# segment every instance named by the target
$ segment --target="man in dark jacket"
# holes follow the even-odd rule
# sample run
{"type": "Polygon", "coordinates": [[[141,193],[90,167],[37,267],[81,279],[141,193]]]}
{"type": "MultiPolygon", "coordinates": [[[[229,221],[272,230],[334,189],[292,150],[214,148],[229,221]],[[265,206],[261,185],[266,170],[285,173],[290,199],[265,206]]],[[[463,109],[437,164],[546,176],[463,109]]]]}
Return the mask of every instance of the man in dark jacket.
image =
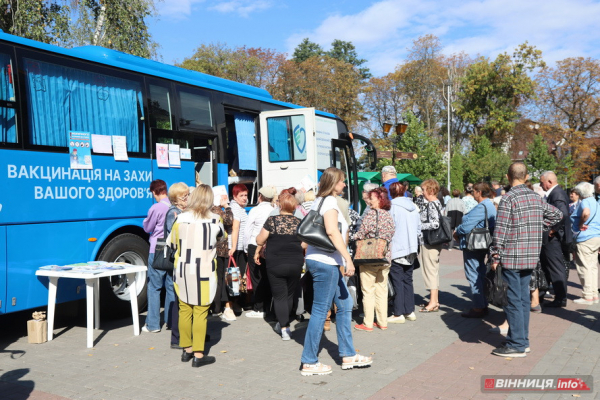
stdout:
{"type": "Polygon", "coordinates": [[[569,199],[566,193],[557,183],[557,178],[554,172],[548,171],[541,175],[540,182],[542,187],[546,192],[545,199],[547,203],[556,207],[562,212],[563,216],[562,220],[552,228],[549,232],[545,233],[540,258],[542,268],[548,280],[551,281],[554,289],[555,299],[545,307],[562,307],[566,306],[567,285],[567,269],[569,257],[568,246],[572,240],[571,220],[569,216],[569,199]]]}

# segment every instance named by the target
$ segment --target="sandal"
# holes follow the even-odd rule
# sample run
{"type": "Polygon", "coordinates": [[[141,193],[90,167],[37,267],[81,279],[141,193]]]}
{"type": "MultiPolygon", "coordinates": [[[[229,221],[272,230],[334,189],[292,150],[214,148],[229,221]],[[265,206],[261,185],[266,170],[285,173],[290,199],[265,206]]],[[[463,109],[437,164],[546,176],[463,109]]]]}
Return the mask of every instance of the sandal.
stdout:
{"type": "Polygon", "coordinates": [[[372,364],[373,360],[372,361],[372,357],[369,357],[363,356],[357,353],[352,357],[352,361],[348,362],[342,362],[342,370],[351,369],[355,367],[358,368],[366,367],[372,364]]]}
{"type": "Polygon", "coordinates": [[[440,305],[438,303],[437,305],[430,309],[426,307],[421,308],[419,311],[419,312],[426,313],[438,312],[439,310],[440,305]]]}
{"type": "Polygon", "coordinates": [[[323,375],[332,374],[332,367],[327,365],[322,364],[319,362],[315,364],[303,364],[301,371],[301,376],[323,375]]]}

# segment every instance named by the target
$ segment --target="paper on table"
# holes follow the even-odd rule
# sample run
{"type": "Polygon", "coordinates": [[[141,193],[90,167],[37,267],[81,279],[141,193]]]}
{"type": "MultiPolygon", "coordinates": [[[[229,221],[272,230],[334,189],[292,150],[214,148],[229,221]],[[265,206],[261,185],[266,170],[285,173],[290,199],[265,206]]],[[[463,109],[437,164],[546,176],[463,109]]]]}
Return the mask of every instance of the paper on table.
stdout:
{"type": "Polygon", "coordinates": [[[169,162],[168,145],[167,144],[157,143],[156,146],[156,156],[158,168],[159,167],[169,168],[169,162]]]}
{"type": "Polygon", "coordinates": [[[214,200],[214,204],[215,206],[219,206],[224,195],[228,200],[228,195],[226,186],[224,185],[219,185],[214,187],[213,188],[214,200]]]}
{"type": "Polygon", "coordinates": [[[179,168],[181,167],[180,158],[180,146],[177,144],[170,144],[168,145],[169,153],[169,165],[170,167],[179,168]]]}
{"type": "Polygon", "coordinates": [[[112,136],[112,143],[114,158],[117,161],[128,161],[128,158],[126,142],[126,136],[112,136]]]}
{"type": "Polygon", "coordinates": [[[191,158],[191,149],[187,148],[180,148],[180,158],[183,160],[190,160],[191,158]]]}
{"type": "Polygon", "coordinates": [[[91,138],[89,132],[77,132],[71,131],[69,134],[69,144],[70,166],[71,169],[93,169],[91,154],[91,138]]]}
{"type": "Polygon", "coordinates": [[[102,135],[92,134],[91,137],[92,145],[92,149],[95,153],[106,154],[113,154],[111,136],[107,135],[102,135]]]}

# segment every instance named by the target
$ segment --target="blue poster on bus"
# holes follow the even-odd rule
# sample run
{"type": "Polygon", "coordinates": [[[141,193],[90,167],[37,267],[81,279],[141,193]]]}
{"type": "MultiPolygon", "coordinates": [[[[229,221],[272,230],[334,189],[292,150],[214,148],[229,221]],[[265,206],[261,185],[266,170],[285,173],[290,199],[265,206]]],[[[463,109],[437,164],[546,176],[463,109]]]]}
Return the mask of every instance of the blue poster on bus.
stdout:
{"type": "Polygon", "coordinates": [[[91,154],[91,136],[89,132],[69,132],[69,144],[70,166],[71,169],[93,169],[91,154]]]}

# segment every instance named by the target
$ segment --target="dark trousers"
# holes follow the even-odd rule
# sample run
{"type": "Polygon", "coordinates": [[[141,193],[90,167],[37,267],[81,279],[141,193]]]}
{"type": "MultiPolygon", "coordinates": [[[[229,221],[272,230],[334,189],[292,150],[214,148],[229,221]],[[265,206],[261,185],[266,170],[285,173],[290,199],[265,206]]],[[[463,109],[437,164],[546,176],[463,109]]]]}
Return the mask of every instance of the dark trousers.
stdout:
{"type": "Polygon", "coordinates": [[[530,283],[532,270],[512,270],[502,269],[502,275],[508,286],[507,294],[508,304],[504,309],[509,327],[508,333],[506,337],[507,341],[507,347],[514,348],[522,352],[529,346],[529,339],[530,301],[530,290],[529,285],[530,283]]]}
{"type": "Polygon", "coordinates": [[[256,311],[261,312],[265,311],[264,304],[270,304],[272,296],[268,280],[265,259],[260,258],[260,265],[256,265],[254,262],[254,257],[257,247],[253,245],[248,245],[248,268],[249,266],[253,290],[253,304],[254,302],[253,310],[256,311]]]}
{"type": "Polygon", "coordinates": [[[179,299],[177,294],[175,290],[173,290],[175,300],[170,310],[169,309],[170,314],[171,328],[171,344],[179,345],[180,338],[179,327],[179,299]]]}
{"type": "Polygon", "coordinates": [[[267,270],[267,274],[273,299],[275,315],[282,328],[289,326],[291,314],[295,314],[294,306],[297,288],[299,287],[300,277],[302,270],[302,264],[282,264],[271,265],[267,270]]]}
{"type": "Polygon", "coordinates": [[[566,271],[564,260],[564,256],[559,238],[550,238],[548,242],[542,246],[540,257],[541,265],[548,281],[551,282],[554,290],[555,300],[560,301],[566,299],[567,290],[566,271]]]}
{"type": "Polygon", "coordinates": [[[389,278],[395,291],[395,296],[393,300],[393,315],[398,316],[413,313],[415,308],[413,279],[414,263],[411,265],[403,265],[392,261],[392,263],[389,274],[389,278]]]}
{"type": "Polygon", "coordinates": [[[228,257],[223,257],[217,256],[217,287],[215,297],[213,301],[213,312],[217,314],[223,312],[223,303],[229,301],[228,294],[228,290],[225,279],[226,277],[226,270],[228,261],[228,257]]]}

